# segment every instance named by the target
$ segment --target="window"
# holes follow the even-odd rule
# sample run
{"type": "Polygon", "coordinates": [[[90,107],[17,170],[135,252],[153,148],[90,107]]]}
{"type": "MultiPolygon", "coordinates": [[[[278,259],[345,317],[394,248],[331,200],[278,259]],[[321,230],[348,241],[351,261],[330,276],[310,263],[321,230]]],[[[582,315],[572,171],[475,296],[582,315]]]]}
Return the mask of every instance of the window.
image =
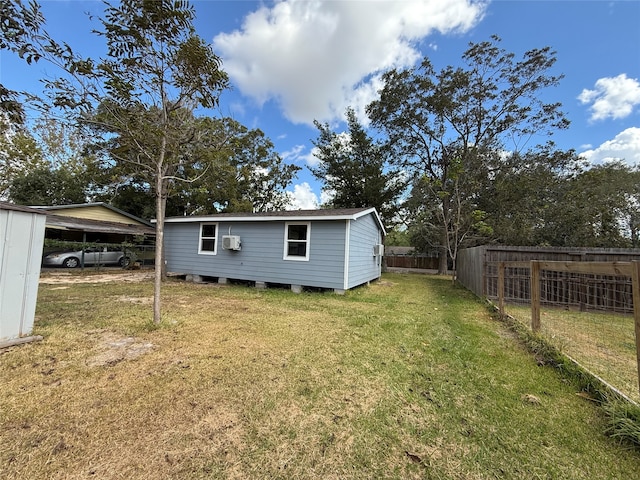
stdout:
{"type": "Polygon", "coordinates": [[[285,223],[285,236],[284,259],[289,260],[300,260],[304,261],[309,259],[309,249],[310,223],[285,223]]]}
{"type": "Polygon", "coordinates": [[[202,223],[200,226],[200,230],[199,249],[197,253],[204,254],[216,255],[217,245],[216,239],[217,233],[217,223],[202,223]]]}

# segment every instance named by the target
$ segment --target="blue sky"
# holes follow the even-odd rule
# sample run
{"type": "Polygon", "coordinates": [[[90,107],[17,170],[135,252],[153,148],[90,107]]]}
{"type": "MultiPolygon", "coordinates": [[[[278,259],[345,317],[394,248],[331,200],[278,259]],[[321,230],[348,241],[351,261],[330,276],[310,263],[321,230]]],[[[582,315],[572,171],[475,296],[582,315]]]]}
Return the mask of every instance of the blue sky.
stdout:
{"type": "MultiPolygon", "coordinates": [[[[565,74],[560,86],[544,92],[546,101],[560,101],[571,123],[569,130],[556,134],[553,139],[561,148],[574,149],[594,164],[618,157],[633,165],[640,164],[640,1],[482,1],[458,0],[390,1],[356,0],[345,1],[289,0],[275,2],[195,0],[197,34],[213,45],[231,79],[233,89],[222,96],[220,111],[253,128],[260,128],[274,142],[276,149],[287,161],[304,167],[290,189],[298,208],[314,208],[321,199],[321,187],[306,167],[318,161],[313,155],[312,142],[318,135],[312,121],[329,122],[336,132],[344,130],[343,113],[348,105],[361,113],[380,87],[379,76],[390,67],[411,67],[427,55],[437,69],[457,64],[470,42],[486,41],[494,34],[502,38],[501,46],[519,56],[527,50],[549,46],[557,52],[556,74],[565,74]]],[[[84,55],[97,56],[105,49],[100,38],[90,33],[93,26],[86,13],[101,14],[102,3],[94,0],[46,0],[42,2],[48,30],[56,39],[65,41],[84,55]]],[[[58,75],[52,66],[42,63],[29,67],[9,52],[0,52],[0,81],[9,88],[37,91],[39,78],[58,75]]]]}

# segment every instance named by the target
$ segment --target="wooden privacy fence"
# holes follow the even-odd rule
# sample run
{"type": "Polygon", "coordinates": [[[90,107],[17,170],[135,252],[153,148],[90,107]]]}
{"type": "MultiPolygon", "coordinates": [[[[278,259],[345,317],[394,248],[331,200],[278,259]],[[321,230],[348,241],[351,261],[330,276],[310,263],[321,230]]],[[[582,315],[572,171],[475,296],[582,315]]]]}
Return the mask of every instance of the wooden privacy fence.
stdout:
{"type": "MultiPolygon", "coordinates": [[[[497,264],[502,261],[509,262],[528,262],[532,260],[574,262],[629,262],[640,259],[640,249],[598,248],[550,247],[521,247],[494,245],[485,245],[471,248],[463,249],[459,252],[457,260],[457,281],[479,296],[495,299],[497,298],[497,264]]],[[[523,298],[529,299],[525,284],[528,284],[528,271],[521,272],[523,298]]]]}
{"type": "Polygon", "coordinates": [[[387,267],[411,268],[420,269],[438,269],[439,258],[435,257],[408,255],[400,255],[396,256],[384,256],[387,267]]]}

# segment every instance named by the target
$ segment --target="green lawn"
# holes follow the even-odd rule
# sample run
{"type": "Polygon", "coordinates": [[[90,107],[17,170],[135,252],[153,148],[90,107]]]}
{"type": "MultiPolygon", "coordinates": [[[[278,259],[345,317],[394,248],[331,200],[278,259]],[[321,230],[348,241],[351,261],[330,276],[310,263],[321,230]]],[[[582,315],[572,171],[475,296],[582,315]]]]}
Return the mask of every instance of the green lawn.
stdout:
{"type": "MultiPolygon", "coordinates": [[[[640,392],[638,382],[638,368],[633,314],[599,312],[595,311],[583,312],[542,305],[541,310],[541,333],[548,342],[576,361],[586,369],[602,379],[636,402],[640,403],[640,392]]],[[[531,306],[506,305],[505,312],[529,327],[531,316],[531,306]]]]}
{"type": "Polygon", "coordinates": [[[575,384],[549,367],[541,367],[503,324],[492,318],[483,303],[442,277],[386,274],[380,282],[338,296],[331,293],[294,294],[287,290],[260,290],[244,287],[189,284],[172,280],[163,287],[164,323],[159,329],[151,326],[152,283],[40,285],[35,332],[45,340],[0,352],[0,478],[7,479],[267,479],[625,479],[640,478],[640,453],[604,435],[605,421],[601,408],[581,396],[575,384]]]}

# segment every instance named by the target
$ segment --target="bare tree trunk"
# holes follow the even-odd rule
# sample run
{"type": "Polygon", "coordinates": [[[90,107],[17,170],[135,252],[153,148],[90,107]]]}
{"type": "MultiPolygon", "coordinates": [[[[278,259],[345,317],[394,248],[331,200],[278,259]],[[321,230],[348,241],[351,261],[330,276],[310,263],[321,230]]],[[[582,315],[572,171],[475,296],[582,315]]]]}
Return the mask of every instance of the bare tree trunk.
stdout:
{"type": "MultiPolygon", "coordinates": [[[[156,211],[157,215],[156,222],[156,237],[154,283],[153,322],[158,326],[161,322],[161,291],[163,264],[163,256],[164,216],[164,211],[163,204],[164,196],[162,191],[158,190],[156,194],[156,211]]],[[[158,184],[163,183],[160,177],[158,184]]],[[[161,185],[156,186],[161,189],[161,185]]]]}
{"type": "Polygon", "coordinates": [[[438,275],[446,275],[448,268],[449,234],[449,221],[450,211],[449,213],[450,204],[449,197],[445,195],[441,198],[442,206],[441,217],[442,223],[441,227],[442,227],[439,250],[439,260],[438,275]]]}
{"type": "Polygon", "coordinates": [[[162,319],[161,312],[161,287],[163,278],[164,262],[164,225],[166,206],[166,191],[164,177],[164,148],[166,144],[164,137],[163,139],[156,168],[156,183],[155,187],[156,193],[156,237],[154,285],[153,320],[155,325],[159,325],[162,319]]]}
{"type": "Polygon", "coordinates": [[[441,240],[439,248],[439,258],[438,275],[447,275],[448,259],[447,239],[448,233],[444,227],[441,236],[441,240]]]}

